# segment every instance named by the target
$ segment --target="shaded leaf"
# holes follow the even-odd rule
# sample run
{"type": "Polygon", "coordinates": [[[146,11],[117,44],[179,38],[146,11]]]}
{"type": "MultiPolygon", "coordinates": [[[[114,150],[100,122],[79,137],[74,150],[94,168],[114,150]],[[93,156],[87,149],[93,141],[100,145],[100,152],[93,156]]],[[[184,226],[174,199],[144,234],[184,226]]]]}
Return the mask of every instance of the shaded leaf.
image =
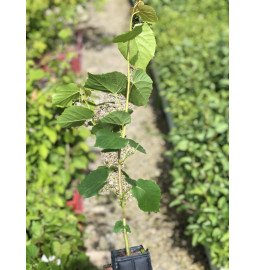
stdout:
{"type": "Polygon", "coordinates": [[[108,124],[123,125],[128,124],[132,121],[131,120],[130,114],[124,111],[114,111],[110,113],[103,118],[99,120],[100,123],[104,124],[108,124]]]}
{"type": "Polygon", "coordinates": [[[137,69],[132,72],[133,82],[133,86],[130,93],[130,102],[137,106],[143,106],[147,105],[148,100],[152,91],[152,83],[153,83],[151,79],[147,74],[146,72],[141,69],[137,69]]]}
{"type": "Polygon", "coordinates": [[[134,186],[136,186],[136,180],[134,180],[128,177],[125,177],[125,181],[131,185],[134,186]]]}
{"type": "Polygon", "coordinates": [[[122,128],[119,126],[117,126],[113,124],[107,124],[98,122],[95,126],[94,125],[91,131],[92,134],[96,134],[99,130],[104,129],[106,129],[110,131],[116,131],[116,132],[120,130],[122,128]]]}
{"type": "Polygon", "coordinates": [[[148,180],[138,179],[136,182],[136,186],[133,186],[131,190],[134,197],[137,199],[139,208],[144,211],[147,212],[159,212],[159,207],[161,195],[160,189],[158,185],[153,181],[152,180],[148,180]]]}
{"type": "Polygon", "coordinates": [[[125,228],[127,232],[131,233],[130,227],[127,225],[125,225],[124,227],[123,222],[124,221],[120,220],[116,222],[114,227],[113,232],[118,233],[124,231],[125,228]]]}
{"type": "Polygon", "coordinates": [[[137,10],[140,11],[136,14],[139,16],[140,16],[143,21],[148,22],[157,22],[158,20],[158,18],[155,11],[151,6],[145,5],[139,5],[137,8],[137,10]]]}
{"type": "Polygon", "coordinates": [[[37,267],[37,270],[48,270],[48,266],[47,263],[43,262],[40,262],[37,267]]]}
{"type": "Polygon", "coordinates": [[[55,93],[53,95],[52,100],[53,105],[66,106],[68,105],[70,101],[75,100],[79,98],[79,88],[76,84],[72,83],[71,83],[67,85],[58,86],[55,93]]]}
{"type": "Polygon", "coordinates": [[[97,147],[108,149],[119,149],[123,148],[128,144],[128,140],[123,138],[121,138],[119,133],[114,133],[106,129],[101,129],[103,130],[99,130],[96,134],[96,142],[94,146],[97,147]]]}
{"type": "Polygon", "coordinates": [[[64,110],[64,111],[61,116],[60,115],[57,119],[57,123],[61,125],[60,126],[64,128],[71,127],[81,126],[86,120],[90,119],[94,116],[94,112],[86,108],[79,106],[73,106],[64,110]]]}
{"type": "Polygon", "coordinates": [[[33,259],[37,258],[39,254],[39,250],[37,246],[33,245],[30,245],[26,246],[26,257],[29,259],[33,259]]]}
{"type": "Polygon", "coordinates": [[[88,73],[88,79],[85,84],[85,87],[90,89],[99,91],[108,92],[115,94],[119,94],[125,92],[127,84],[127,77],[122,73],[118,72],[114,71],[116,72],[112,72],[104,74],[94,75],[90,73],[88,73]]]}
{"type": "Polygon", "coordinates": [[[195,233],[192,238],[192,245],[193,247],[197,245],[198,241],[198,239],[200,235],[199,233],[195,233]]]}
{"type": "Polygon", "coordinates": [[[135,140],[129,139],[128,138],[130,146],[137,149],[137,151],[139,151],[145,154],[146,154],[146,150],[139,144],[134,141],[135,140]]]}
{"type": "Polygon", "coordinates": [[[171,207],[181,204],[182,200],[182,199],[178,197],[172,201],[169,205],[171,207]]]}
{"type": "Polygon", "coordinates": [[[108,174],[109,174],[108,170],[104,167],[99,167],[98,169],[92,172],[88,175],[85,178],[77,188],[81,196],[82,195],[84,198],[88,198],[93,196],[97,194],[104,186],[107,182],[108,174]]]}
{"type": "Polygon", "coordinates": [[[136,27],[131,31],[127,32],[115,37],[113,40],[114,43],[125,42],[135,38],[138,35],[142,32],[142,25],[138,25],[140,26],[136,27]]]}

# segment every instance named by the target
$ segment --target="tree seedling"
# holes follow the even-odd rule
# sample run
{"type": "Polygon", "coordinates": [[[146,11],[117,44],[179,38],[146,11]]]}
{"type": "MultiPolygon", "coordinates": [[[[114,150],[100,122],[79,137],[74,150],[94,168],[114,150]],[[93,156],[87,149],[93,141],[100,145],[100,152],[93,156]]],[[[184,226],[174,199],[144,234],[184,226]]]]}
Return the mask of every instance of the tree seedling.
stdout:
{"type": "Polygon", "coordinates": [[[149,212],[159,212],[159,207],[161,195],[159,186],[152,180],[137,179],[137,180],[131,179],[125,171],[125,161],[137,151],[146,154],[145,150],[138,142],[126,137],[126,126],[131,123],[131,115],[136,106],[146,106],[152,90],[152,81],[146,72],[146,68],[149,62],[154,56],[156,45],[155,37],[150,25],[158,20],[155,11],[150,6],[146,5],[141,1],[137,1],[131,11],[130,27],[129,31],[115,37],[112,42],[118,44],[118,48],[120,52],[127,61],[127,75],[116,71],[104,74],[97,75],[89,73],[84,86],[80,87],[75,83],[59,86],[53,96],[53,104],[65,108],[61,115],[56,120],[62,128],[69,128],[78,127],[84,125],[91,127],[91,133],[95,135],[96,139],[95,146],[101,148],[105,166],[100,166],[94,171],[87,175],[78,187],[79,193],[85,198],[89,198],[105,191],[109,191],[113,192],[120,204],[122,211],[122,219],[116,222],[113,231],[117,233],[122,232],[124,237],[126,255],[130,256],[130,248],[127,234],[132,232],[126,221],[126,216],[125,207],[128,202],[130,197],[134,197],[138,201],[138,206],[142,211],[149,212]],[[103,100],[99,104],[93,99],[93,94],[102,92],[103,100]]]}

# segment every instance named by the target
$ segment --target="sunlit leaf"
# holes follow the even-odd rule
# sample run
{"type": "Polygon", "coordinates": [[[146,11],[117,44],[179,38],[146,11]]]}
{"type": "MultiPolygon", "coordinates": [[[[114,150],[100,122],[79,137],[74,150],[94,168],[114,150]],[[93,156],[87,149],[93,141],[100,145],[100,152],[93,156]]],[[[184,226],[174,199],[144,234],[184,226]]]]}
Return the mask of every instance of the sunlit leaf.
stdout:
{"type": "MultiPolygon", "coordinates": [[[[118,47],[121,53],[124,57],[126,59],[127,59],[128,49],[128,42],[130,45],[129,44],[130,51],[130,63],[138,68],[145,70],[149,62],[153,57],[155,53],[156,43],[153,31],[151,29],[146,22],[142,26],[142,32],[133,39],[129,41],[125,42],[118,43],[118,47]]],[[[135,27],[135,28],[140,26],[138,23],[135,27]]]]}

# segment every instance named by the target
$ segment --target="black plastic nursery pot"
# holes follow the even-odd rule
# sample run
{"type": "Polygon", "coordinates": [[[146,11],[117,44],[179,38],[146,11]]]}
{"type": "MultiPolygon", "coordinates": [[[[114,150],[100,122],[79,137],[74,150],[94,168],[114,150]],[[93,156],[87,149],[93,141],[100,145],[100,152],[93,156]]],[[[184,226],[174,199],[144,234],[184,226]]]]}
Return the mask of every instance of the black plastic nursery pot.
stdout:
{"type": "MultiPolygon", "coordinates": [[[[117,250],[111,251],[111,255],[112,265],[113,270],[152,270],[151,260],[150,255],[148,248],[145,252],[128,256],[123,256],[123,254],[127,254],[126,253],[125,249],[119,249],[121,250],[117,250]]],[[[132,253],[140,251],[144,247],[141,245],[139,246],[131,247],[130,250],[131,254],[132,253]]]]}

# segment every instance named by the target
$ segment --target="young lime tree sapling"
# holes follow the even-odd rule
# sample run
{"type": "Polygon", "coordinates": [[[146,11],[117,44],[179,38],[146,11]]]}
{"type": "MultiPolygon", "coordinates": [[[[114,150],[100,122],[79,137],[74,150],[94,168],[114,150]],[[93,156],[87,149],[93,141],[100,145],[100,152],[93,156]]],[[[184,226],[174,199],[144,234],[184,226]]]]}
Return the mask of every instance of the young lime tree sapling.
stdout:
{"type": "Polygon", "coordinates": [[[138,206],[142,211],[149,212],[158,212],[161,195],[158,185],[152,180],[137,179],[137,180],[131,179],[125,171],[125,161],[137,151],[146,154],[145,150],[138,142],[126,137],[126,126],[131,123],[131,115],[136,106],[146,106],[152,90],[152,81],[146,72],[146,68],[149,62],[153,57],[155,52],[156,44],[155,38],[152,30],[150,24],[155,23],[157,19],[156,13],[150,6],[146,5],[141,1],[137,1],[131,11],[130,27],[129,31],[117,36],[113,39],[113,43],[117,43],[120,52],[127,61],[127,76],[122,73],[116,71],[104,74],[96,75],[88,73],[88,77],[83,88],[74,83],[59,86],[53,96],[52,100],[55,105],[66,108],[57,119],[58,124],[63,128],[67,128],[78,127],[84,125],[91,127],[91,133],[95,135],[96,139],[95,146],[101,148],[104,162],[104,166],[100,166],[94,171],[87,175],[78,187],[78,191],[85,199],[96,195],[100,192],[109,190],[113,192],[120,204],[122,211],[122,219],[116,222],[113,230],[117,233],[122,232],[124,237],[126,255],[130,256],[130,250],[128,238],[128,233],[132,232],[126,221],[126,216],[125,207],[128,202],[129,197],[133,197],[137,200],[138,206]],[[93,97],[96,92],[101,92],[102,102],[96,104],[93,97]],[[134,21],[140,21],[136,25],[134,21]],[[134,20],[135,16],[139,20],[134,20]]]}

